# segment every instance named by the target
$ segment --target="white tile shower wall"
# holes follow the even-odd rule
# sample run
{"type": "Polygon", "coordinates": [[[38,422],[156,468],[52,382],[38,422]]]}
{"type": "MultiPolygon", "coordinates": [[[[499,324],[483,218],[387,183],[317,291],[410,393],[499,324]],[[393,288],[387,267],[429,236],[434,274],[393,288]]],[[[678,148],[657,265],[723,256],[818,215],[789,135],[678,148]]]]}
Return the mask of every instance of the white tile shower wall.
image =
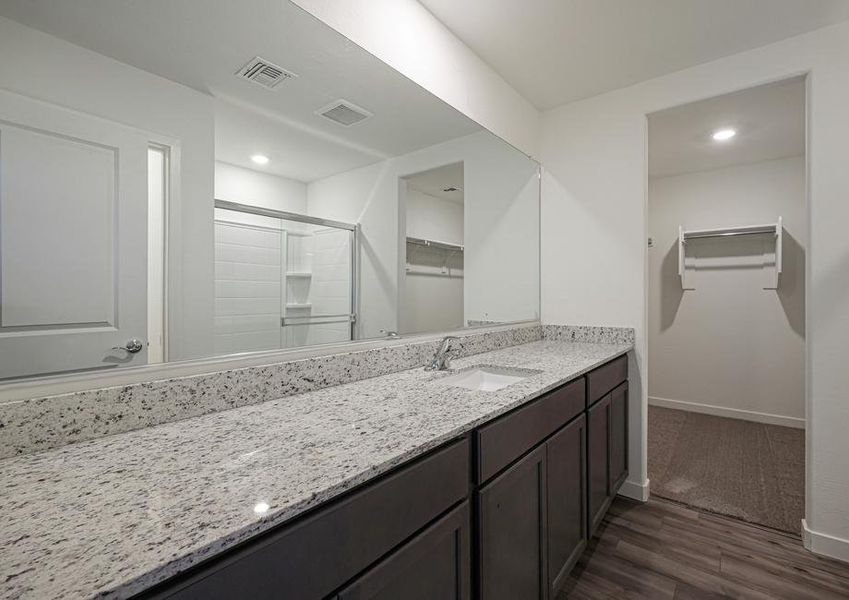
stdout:
{"type": "Polygon", "coordinates": [[[280,349],[281,259],[281,232],[277,229],[217,220],[215,226],[215,314],[214,353],[219,355],[251,351],[280,349]]]}
{"type": "MultiPolygon", "coordinates": [[[[270,400],[422,366],[437,348],[439,341],[422,341],[355,351],[206,374],[32,399],[0,405],[0,458],[37,452],[73,443],[270,400]]],[[[469,332],[461,336],[457,349],[460,355],[467,356],[542,339],[542,328],[538,325],[525,325],[492,332],[469,332]]]]}

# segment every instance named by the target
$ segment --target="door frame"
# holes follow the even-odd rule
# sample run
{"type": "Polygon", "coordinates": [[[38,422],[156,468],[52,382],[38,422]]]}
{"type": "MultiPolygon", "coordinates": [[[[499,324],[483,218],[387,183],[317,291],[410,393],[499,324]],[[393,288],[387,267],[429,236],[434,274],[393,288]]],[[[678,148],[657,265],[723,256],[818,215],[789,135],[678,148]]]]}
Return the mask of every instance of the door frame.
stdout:
{"type": "MultiPolygon", "coordinates": [[[[649,115],[680,106],[795,78],[803,78],[805,89],[804,121],[805,125],[804,139],[805,143],[805,186],[804,228],[806,233],[804,308],[805,336],[804,345],[804,374],[805,390],[804,399],[805,415],[804,419],[805,449],[805,514],[801,524],[801,532],[804,546],[810,550],[811,534],[807,524],[810,518],[812,482],[811,450],[813,431],[811,426],[812,400],[810,385],[811,379],[810,292],[812,288],[811,273],[811,239],[812,207],[811,168],[812,143],[811,130],[812,84],[813,70],[809,69],[793,70],[772,77],[756,78],[738,86],[718,88],[707,94],[653,107],[650,111],[644,112],[642,121],[644,154],[643,177],[643,240],[649,240],[649,188],[648,155],[649,115]]],[[[640,437],[636,439],[638,453],[629,455],[629,466],[636,462],[639,469],[633,469],[634,475],[640,474],[641,482],[633,482],[630,474],[624,485],[629,487],[626,496],[646,502],[651,496],[648,474],[648,382],[649,376],[648,353],[649,283],[649,246],[644,242],[643,251],[643,304],[642,329],[644,341],[640,344],[635,345],[635,352],[642,354],[642,368],[633,361],[637,376],[641,376],[638,412],[630,410],[628,427],[631,432],[634,428],[633,418],[641,419],[637,431],[640,437]]],[[[637,394],[629,394],[629,403],[636,398],[637,394]]]]}

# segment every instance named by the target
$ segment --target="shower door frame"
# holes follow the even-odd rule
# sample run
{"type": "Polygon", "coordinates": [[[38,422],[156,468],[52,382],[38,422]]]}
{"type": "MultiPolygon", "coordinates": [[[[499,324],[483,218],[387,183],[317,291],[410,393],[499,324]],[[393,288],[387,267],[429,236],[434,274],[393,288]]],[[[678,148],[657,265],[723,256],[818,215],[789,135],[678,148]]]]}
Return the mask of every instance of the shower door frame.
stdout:
{"type": "MultiPolygon", "coordinates": [[[[347,230],[352,232],[351,271],[351,312],[349,316],[350,326],[350,341],[357,341],[360,290],[359,273],[359,240],[360,230],[359,225],[345,222],[255,206],[219,199],[215,199],[214,208],[228,210],[308,224],[347,230]]],[[[285,326],[281,318],[281,327],[285,326]]]]}

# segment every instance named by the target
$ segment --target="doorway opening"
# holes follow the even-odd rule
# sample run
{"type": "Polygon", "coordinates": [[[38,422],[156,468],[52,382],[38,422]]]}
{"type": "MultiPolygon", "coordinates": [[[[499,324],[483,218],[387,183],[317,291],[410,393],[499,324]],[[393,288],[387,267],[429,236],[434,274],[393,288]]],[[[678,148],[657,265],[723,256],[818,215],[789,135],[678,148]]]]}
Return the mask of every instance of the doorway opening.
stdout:
{"type": "Polygon", "coordinates": [[[805,253],[807,234],[805,133],[805,77],[798,77],[659,111],[648,116],[649,133],[648,464],[652,495],[798,535],[804,515],[805,457],[805,253]]]}
{"type": "Polygon", "coordinates": [[[405,255],[399,263],[405,266],[399,277],[399,332],[403,334],[433,331],[446,331],[464,327],[464,164],[459,162],[418,173],[401,178],[399,212],[401,226],[398,230],[405,233],[401,246],[405,255]]]}
{"type": "Polygon", "coordinates": [[[168,212],[168,199],[170,172],[169,147],[152,144],[148,148],[148,228],[147,283],[148,301],[147,305],[148,351],[148,363],[154,364],[166,362],[166,302],[165,279],[166,267],[165,263],[166,249],[166,216],[168,212]]]}

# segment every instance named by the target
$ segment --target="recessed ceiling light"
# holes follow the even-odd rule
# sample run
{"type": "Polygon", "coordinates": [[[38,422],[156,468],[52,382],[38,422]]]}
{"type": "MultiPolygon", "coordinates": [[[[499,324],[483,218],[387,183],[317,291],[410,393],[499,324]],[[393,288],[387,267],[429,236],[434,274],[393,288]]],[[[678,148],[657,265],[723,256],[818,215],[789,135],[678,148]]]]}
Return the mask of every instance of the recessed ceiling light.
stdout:
{"type": "Polygon", "coordinates": [[[260,165],[264,165],[268,163],[270,159],[266,156],[261,154],[256,154],[252,156],[251,155],[251,160],[255,163],[260,165]]]}
{"type": "Polygon", "coordinates": [[[264,502],[258,502],[254,507],[254,512],[261,515],[267,513],[270,507],[268,503],[264,502]]]}
{"type": "Polygon", "coordinates": [[[713,133],[712,138],[716,141],[726,141],[732,138],[737,134],[736,130],[729,128],[724,128],[718,130],[713,133]]]}

